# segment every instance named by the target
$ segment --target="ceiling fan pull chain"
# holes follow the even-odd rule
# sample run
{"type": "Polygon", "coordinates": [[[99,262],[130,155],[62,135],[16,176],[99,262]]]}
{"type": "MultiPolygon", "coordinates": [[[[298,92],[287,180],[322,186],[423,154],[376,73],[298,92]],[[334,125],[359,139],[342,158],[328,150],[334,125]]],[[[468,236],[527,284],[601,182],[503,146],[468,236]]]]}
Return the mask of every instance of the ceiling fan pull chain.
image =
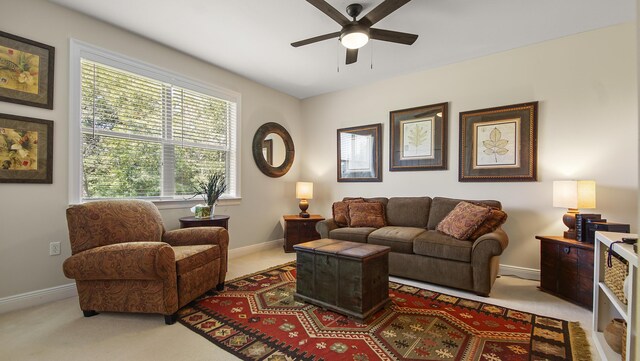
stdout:
{"type": "Polygon", "coordinates": [[[340,71],[340,43],[339,39],[336,44],[336,59],[337,73],[341,72],[340,71]]]}
{"type": "Polygon", "coordinates": [[[373,70],[373,60],[374,46],[374,42],[371,42],[371,48],[370,55],[371,53],[370,65],[370,69],[373,70]]]}

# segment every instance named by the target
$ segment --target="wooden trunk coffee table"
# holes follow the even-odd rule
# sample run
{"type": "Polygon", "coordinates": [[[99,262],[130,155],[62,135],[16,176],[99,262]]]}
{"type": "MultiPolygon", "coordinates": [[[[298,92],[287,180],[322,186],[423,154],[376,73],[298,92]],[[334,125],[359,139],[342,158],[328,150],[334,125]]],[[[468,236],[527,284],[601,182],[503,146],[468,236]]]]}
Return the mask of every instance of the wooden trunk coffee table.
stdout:
{"type": "Polygon", "coordinates": [[[313,304],[363,321],[385,306],[389,300],[388,281],[388,259],[389,247],[362,243],[342,241],[331,239],[321,239],[299,244],[294,246],[297,258],[296,287],[295,299],[313,304]]]}

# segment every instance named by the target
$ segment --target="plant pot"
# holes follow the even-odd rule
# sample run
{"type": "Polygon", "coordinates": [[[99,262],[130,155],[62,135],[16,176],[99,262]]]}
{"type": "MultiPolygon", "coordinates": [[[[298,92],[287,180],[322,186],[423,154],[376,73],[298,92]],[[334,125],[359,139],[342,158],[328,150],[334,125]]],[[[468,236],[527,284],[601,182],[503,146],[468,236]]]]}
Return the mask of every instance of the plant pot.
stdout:
{"type": "Polygon", "coordinates": [[[622,319],[616,318],[611,321],[606,327],[603,333],[605,340],[614,352],[621,354],[622,350],[622,339],[624,331],[624,324],[622,319]]]}
{"type": "Polygon", "coordinates": [[[213,209],[207,205],[196,205],[195,208],[195,218],[201,219],[204,218],[209,218],[212,214],[211,210],[213,209]]]}

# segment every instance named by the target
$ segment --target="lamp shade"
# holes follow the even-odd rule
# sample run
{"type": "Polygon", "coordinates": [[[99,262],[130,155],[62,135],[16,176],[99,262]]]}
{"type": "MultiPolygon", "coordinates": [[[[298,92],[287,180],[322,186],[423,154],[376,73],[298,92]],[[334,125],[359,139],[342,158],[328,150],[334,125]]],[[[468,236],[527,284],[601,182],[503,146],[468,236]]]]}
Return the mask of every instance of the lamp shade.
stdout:
{"type": "Polygon", "coordinates": [[[313,197],[313,183],[311,182],[297,182],[296,185],[296,198],[299,199],[312,199],[313,197]]]}
{"type": "Polygon", "coordinates": [[[596,208],[596,183],[592,180],[573,180],[569,181],[553,181],[553,206],[557,207],[573,209],[587,209],[596,208]]]}

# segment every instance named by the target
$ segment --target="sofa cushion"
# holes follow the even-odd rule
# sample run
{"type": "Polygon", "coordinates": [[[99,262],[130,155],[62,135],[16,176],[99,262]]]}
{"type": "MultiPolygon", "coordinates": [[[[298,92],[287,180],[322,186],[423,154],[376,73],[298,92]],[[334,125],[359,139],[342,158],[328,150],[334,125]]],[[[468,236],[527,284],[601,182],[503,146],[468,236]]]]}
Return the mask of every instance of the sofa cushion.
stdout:
{"type": "Polygon", "coordinates": [[[460,202],[465,201],[470,203],[483,205],[501,210],[501,203],[494,200],[467,200],[438,197],[432,199],[429,215],[429,219],[427,228],[430,230],[435,230],[437,226],[460,202]]]}
{"type": "Polygon", "coordinates": [[[193,245],[191,246],[176,246],[172,247],[175,255],[176,265],[176,271],[178,275],[182,275],[215,260],[215,259],[220,258],[220,250],[218,245],[193,245]]]}
{"type": "Polygon", "coordinates": [[[489,217],[482,223],[479,226],[468,238],[470,240],[475,240],[483,235],[494,231],[504,224],[507,219],[507,215],[504,211],[492,208],[489,217]]]}
{"type": "Polygon", "coordinates": [[[349,224],[349,203],[364,202],[364,198],[354,198],[338,202],[333,203],[332,208],[333,218],[336,224],[341,227],[348,226],[349,224]]]}
{"type": "Polygon", "coordinates": [[[408,227],[388,226],[376,230],[369,234],[367,241],[368,243],[390,247],[392,252],[409,253],[413,253],[413,240],[419,235],[427,231],[424,228],[408,227]]]}
{"type": "Polygon", "coordinates": [[[491,213],[491,209],[487,207],[475,205],[467,202],[461,202],[437,225],[436,230],[458,239],[465,240],[488,218],[491,213]]]}
{"type": "Polygon", "coordinates": [[[386,226],[385,212],[384,205],[379,202],[358,202],[349,204],[349,227],[369,227],[380,228],[386,226]]]}
{"type": "Polygon", "coordinates": [[[334,239],[364,243],[367,243],[367,236],[372,232],[376,230],[376,228],[370,227],[359,227],[355,228],[347,227],[339,228],[329,231],[329,238],[334,239]]]}
{"type": "Polygon", "coordinates": [[[419,235],[413,240],[413,252],[416,254],[444,259],[467,262],[471,262],[471,254],[473,243],[465,240],[460,240],[433,230],[429,230],[419,235]]]}
{"type": "Polygon", "coordinates": [[[400,226],[426,228],[428,222],[431,199],[430,197],[395,197],[389,199],[386,208],[387,224],[393,226],[400,226]]]}

